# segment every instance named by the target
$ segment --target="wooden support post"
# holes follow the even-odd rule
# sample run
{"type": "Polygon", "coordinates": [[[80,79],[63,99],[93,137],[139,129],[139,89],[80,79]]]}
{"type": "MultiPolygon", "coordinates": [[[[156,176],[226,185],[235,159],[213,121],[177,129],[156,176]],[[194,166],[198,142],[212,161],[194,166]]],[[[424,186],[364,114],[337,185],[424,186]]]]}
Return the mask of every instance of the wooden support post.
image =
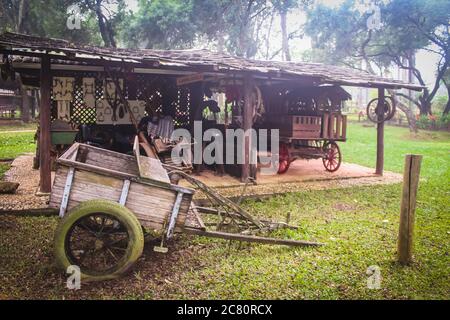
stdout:
{"type": "Polygon", "coordinates": [[[335,139],[335,129],[336,115],[332,113],[330,113],[329,120],[329,136],[331,139],[335,139]]]}
{"type": "Polygon", "coordinates": [[[342,118],[342,133],[341,137],[342,139],[346,139],[347,125],[347,115],[343,115],[342,118]]]}
{"type": "Polygon", "coordinates": [[[338,114],[336,114],[336,133],[335,138],[337,139],[341,138],[341,129],[342,119],[342,115],[338,114]]]}
{"type": "Polygon", "coordinates": [[[420,168],[422,159],[422,155],[405,155],[405,162],[401,208],[400,213],[400,221],[398,243],[398,260],[401,264],[406,265],[410,263],[412,259],[413,235],[415,218],[416,200],[419,180],[420,168]]]}
{"type": "Polygon", "coordinates": [[[41,61],[40,87],[41,97],[39,111],[39,124],[40,128],[39,141],[39,155],[40,177],[40,192],[47,193],[51,191],[51,158],[50,154],[51,142],[50,130],[51,104],[51,95],[50,95],[52,83],[52,78],[50,68],[50,58],[47,56],[42,56],[41,61]]]}
{"type": "MultiPolygon", "coordinates": [[[[377,123],[377,148],[376,167],[376,171],[375,173],[379,175],[383,175],[384,163],[384,122],[377,123]]],[[[378,117],[384,117],[384,105],[385,95],[384,88],[378,88],[378,105],[377,109],[378,113],[378,117]]]]}
{"type": "Polygon", "coordinates": [[[190,86],[190,99],[189,122],[190,130],[192,137],[194,134],[193,128],[194,124],[194,121],[200,121],[202,120],[201,113],[199,113],[198,109],[200,108],[202,103],[204,99],[204,95],[203,84],[200,82],[196,83],[195,83],[190,86]]]}
{"type": "Polygon", "coordinates": [[[253,84],[254,86],[252,75],[245,75],[244,80],[244,107],[242,115],[242,128],[245,132],[243,144],[243,154],[244,162],[241,168],[241,181],[246,182],[250,176],[251,170],[250,160],[251,158],[252,139],[250,131],[252,127],[253,123],[253,112],[254,104],[252,96],[253,84]]]}
{"type": "Polygon", "coordinates": [[[329,119],[330,115],[328,113],[324,113],[323,115],[322,122],[323,120],[322,129],[322,138],[328,138],[329,134],[329,119]]]}
{"type": "MultiPolygon", "coordinates": [[[[194,121],[202,121],[202,114],[199,110],[204,99],[204,92],[203,83],[199,82],[190,85],[190,99],[189,122],[189,130],[192,138],[196,137],[195,136],[194,127],[194,121]]],[[[199,159],[194,159],[195,165],[194,164],[195,173],[199,175],[204,169],[203,160],[202,153],[203,155],[203,142],[201,136],[199,141],[195,141],[196,145],[194,145],[194,155],[199,159]]],[[[203,135],[203,132],[198,132],[202,135],[203,135]]]]}
{"type": "Polygon", "coordinates": [[[31,119],[35,120],[36,118],[36,111],[38,104],[38,97],[37,99],[38,94],[36,89],[33,89],[31,92],[31,97],[32,101],[31,104],[31,119]]]}
{"type": "Polygon", "coordinates": [[[21,119],[24,123],[28,123],[30,119],[30,112],[31,102],[32,104],[31,98],[28,94],[28,89],[27,91],[23,84],[22,86],[21,84],[21,95],[22,99],[21,114],[21,119]]]}

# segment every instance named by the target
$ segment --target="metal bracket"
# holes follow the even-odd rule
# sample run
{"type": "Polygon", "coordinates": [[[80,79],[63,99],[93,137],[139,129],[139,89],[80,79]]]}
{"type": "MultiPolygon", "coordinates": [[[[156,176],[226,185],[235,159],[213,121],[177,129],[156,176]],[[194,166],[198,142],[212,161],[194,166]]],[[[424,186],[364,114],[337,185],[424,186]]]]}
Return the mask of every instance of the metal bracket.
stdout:
{"type": "Polygon", "coordinates": [[[166,235],[167,239],[171,238],[173,234],[180,207],[183,196],[183,194],[182,192],[178,192],[176,198],[172,211],[170,218],[170,220],[167,231],[166,235]]]}
{"type": "Polygon", "coordinates": [[[120,198],[119,203],[120,204],[124,206],[126,202],[129,190],[130,184],[130,180],[124,180],[121,194],[120,198]]]}
{"type": "Polygon", "coordinates": [[[73,180],[75,169],[74,167],[71,167],[68,172],[66,179],[66,181],[62,198],[61,203],[59,214],[59,217],[63,217],[66,211],[68,203],[71,188],[73,180]]]}

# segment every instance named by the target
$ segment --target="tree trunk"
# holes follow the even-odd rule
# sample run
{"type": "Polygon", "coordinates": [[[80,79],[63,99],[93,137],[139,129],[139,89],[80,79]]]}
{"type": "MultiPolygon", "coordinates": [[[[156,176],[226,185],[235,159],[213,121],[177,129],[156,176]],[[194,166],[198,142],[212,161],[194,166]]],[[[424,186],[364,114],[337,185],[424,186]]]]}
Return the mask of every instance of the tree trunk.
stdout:
{"type": "Polygon", "coordinates": [[[217,39],[218,43],[217,44],[217,49],[219,53],[224,53],[225,51],[225,41],[224,34],[221,30],[218,32],[217,39]]]}
{"type": "Polygon", "coordinates": [[[24,26],[24,21],[25,21],[28,14],[28,9],[29,5],[28,0],[21,0],[19,4],[18,13],[18,17],[16,27],[16,32],[21,33],[25,33],[24,26]]]}
{"type": "Polygon", "coordinates": [[[389,93],[393,98],[397,108],[402,111],[405,115],[407,119],[410,132],[417,133],[418,131],[415,115],[409,106],[400,101],[393,90],[388,90],[389,93]]]}
{"type": "Polygon", "coordinates": [[[450,111],[450,83],[447,83],[447,81],[444,81],[445,85],[446,85],[448,97],[446,106],[444,110],[443,115],[447,115],[450,111]]]}
{"type": "Polygon", "coordinates": [[[273,21],[276,13],[276,10],[274,9],[271,14],[270,22],[268,27],[266,36],[265,41],[266,50],[265,57],[266,60],[270,60],[269,52],[270,50],[270,38],[272,30],[273,25],[273,21]]]}
{"type": "Polygon", "coordinates": [[[426,116],[431,115],[431,103],[429,98],[429,94],[427,89],[425,89],[423,94],[419,99],[418,98],[420,107],[419,108],[420,114],[421,116],[425,115],[426,116]]]}
{"type": "MultiPolygon", "coordinates": [[[[410,53],[407,58],[409,68],[408,71],[408,82],[410,83],[414,83],[414,79],[413,68],[416,68],[416,58],[414,52],[414,51],[410,53]]],[[[412,90],[408,90],[408,95],[410,99],[413,99],[413,95],[412,90]]],[[[411,109],[412,107],[412,103],[411,100],[408,104],[411,109]]]]}
{"type": "Polygon", "coordinates": [[[100,33],[106,47],[115,47],[115,43],[114,39],[111,39],[112,36],[111,31],[108,27],[106,19],[101,10],[101,4],[102,0],[96,0],[95,8],[94,10],[97,17],[100,33]]]}
{"type": "Polygon", "coordinates": [[[99,16],[97,13],[99,28],[101,34],[102,40],[103,40],[106,47],[111,47],[111,44],[109,40],[109,36],[106,30],[106,27],[102,16],[99,16]]]}
{"type": "Polygon", "coordinates": [[[408,123],[410,131],[410,132],[417,133],[418,131],[415,115],[414,114],[409,106],[405,105],[403,102],[399,101],[397,101],[396,107],[402,111],[404,113],[407,118],[408,123]]]}
{"type": "Polygon", "coordinates": [[[114,38],[114,31],[110,21],[108,21],[105,17],[105,23],[108,34],[109,39],[111,47],[115,48],[117,47],[116,42],[114,38]]]}
{"type": "Polygon", "coordinates": [[[450,91],[449,93],[449,97],[444,111],[443,114],[446,115],[450,112],[450,91]]]}
{"type": "Polygon", "coordinates": [[[282,37],[282,57],[283,61],[291,61],[291,57],[289,49],[289,42],[287,30],[287,11],[281,9],[280,14],[281,27],[282,37]]]}

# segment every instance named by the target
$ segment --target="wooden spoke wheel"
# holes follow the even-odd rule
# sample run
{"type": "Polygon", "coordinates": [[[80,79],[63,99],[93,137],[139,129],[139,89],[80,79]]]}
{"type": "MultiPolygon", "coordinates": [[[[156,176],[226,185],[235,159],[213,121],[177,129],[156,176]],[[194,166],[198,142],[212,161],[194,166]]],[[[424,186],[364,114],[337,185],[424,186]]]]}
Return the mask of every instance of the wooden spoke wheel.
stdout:
{"type": "Polygon", "coordinates": [[[278,174],[283,174],[287,172],[289,168],[291,161],[288,146],[288,144],[281,142],[279,146],[279,157],[278,174]]]}
{"type": "Polygon", "coordinates": [[[103,200],[91,200],[81,204],[69,212],[61,221],[55,235],[55,254],[58,264],[65,269],[72,264],[78,266],[85,280],[104,280],[116,278],[127,271],[139,257],[142,253],[144,243],[142,227],[135,216],[126,208],[116,203],[103,200]]]}
{"type": "Polygon", "coordinates": [[[128,233],[121,222],[112,216],[104,213],[94,213],[80,219],[73,224],[68,233],[66,238],[67,244],[66,249],[66,253],[69,259],[74,265],[78,265],[81,269],[88,270],[92,273],[104,273],[114,268],[118,261],[124,257],[127,250],[129,239],[128,233]]]}
{"type": "Polygon", "coordinates": [[[338,145],[334,142],[332,141],[330,142],[325,142],[323,146],[324,157],[322,158],[323,164],[326,170],[330,172],[334,172],[338,170],[341,164],[342,160],[340,149],[338,145]]]}
{"type": "Polygon", "coordinates": [[[378,102],[379,98],[376,98],[370,101],[367,106],[366,112],[369,120],[375,123],[379,123],[390,120],[394,115],[396,111],[396,109],[394,101],[392,97],[387,97],[384,101],[384,105],[382,106],[383,110],[383,115],[381,118],[378,114],[378,107],[379,109],[378,102]]]}

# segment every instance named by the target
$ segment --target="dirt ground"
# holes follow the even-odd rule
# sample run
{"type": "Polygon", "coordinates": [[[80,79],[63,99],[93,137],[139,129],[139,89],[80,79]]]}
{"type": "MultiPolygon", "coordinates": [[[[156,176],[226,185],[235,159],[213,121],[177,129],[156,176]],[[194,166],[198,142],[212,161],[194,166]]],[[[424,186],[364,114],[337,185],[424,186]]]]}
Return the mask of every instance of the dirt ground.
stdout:
{"type": "Polygon", "coordinates": [[[17,157],[12,163],[10,170],[6,172],[4,179],[7,181],[15,182],[19,182],[20,185],[16,193],[11,195],[1,194],[0,197],[0,210],[18,210],[39,208],[43,208],[47,207],[48,200],[48,196],[35,196],[38,189],[39,181],[39,171],[33,169],[33,155],[28,154],[17,157]]]}
{"type": "MultiPolygon", "coordinates": [[[[260,176],[257,185],[248,185],[245,191],[244,197],[264,197],[269,195],[308,190],[336,189],[349,187],[398,183],[402,181],[402,176],[396,173],[387,172],[381,177],[374,174],[372,169],[358,165],[344,163],[339,171],[335,173],[329,173],[324,170],[320,160],[312,160],[308,161],[297,160],[285,175],[265,176],[260,176]]],[[[18,210],[42,208],[48,207],[48,196],[37,196],[39,181],[39,171],[32,169],[33,155],[29,154],[17,157],[13,162],[10,169],[5,175],[5,180],[21,183],[15,195],[0,195],[0,210],[18,210]]],[[[222,194],[228,197],[240,197],[244,190],[243,185],[236,179],[230,176],[218,177],[209,171],[204,171],[201,175],[196,177],[211,186],[218,188],[222,194]]],[[[198,197],[202,197],[199,193],[198,197]]]]}
{"type": "MultiPolygon", "coordinates": [[[[332,173],[325,170],[321,159],[307,160],[300,159],[292,162],[287,172],[283,174],[266,174],[264,175],[262,171],[258,173],[257,179],[258,185],[268,185],[292,183],[311,182],[324,180],[328,181],[330,180],[351,179],[379,177],[374,173],[375,169],[351,163],[342,163],[338,171],[332,173]]],[[[211,171],[206,170],[195,177],[212,187],[223,188],[234,187],[242,185],[241,181],[237,178],[228,175],[218,176],[211,171]]],[[[398,173],[385,172],[382,180],[389,184],[393,180],[397,181],[402,178],[398,173]]]]}

